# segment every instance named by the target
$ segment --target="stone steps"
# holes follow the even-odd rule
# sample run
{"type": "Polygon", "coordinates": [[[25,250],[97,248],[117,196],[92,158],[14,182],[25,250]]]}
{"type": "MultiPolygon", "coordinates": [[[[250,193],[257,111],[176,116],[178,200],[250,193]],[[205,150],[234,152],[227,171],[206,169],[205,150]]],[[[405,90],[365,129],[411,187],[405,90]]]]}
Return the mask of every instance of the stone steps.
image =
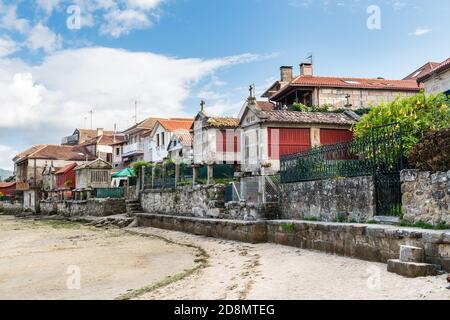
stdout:
{"type": "Polygon", "coordinates": [[[139,200],[127,200],[126,203],[126,210],[128,215],[134,215],[137,213],[141,213],[143,212],[143,208],[142,208],[139,200]]]}
{"type": "Polygon", "coordinates": [[[388,272],[395,273],[407,277],[413,278],[418,277],[435,276],[439,274],[441,268],[437,265],[425,263],[425,256],[424,249],[417,247],[402,245],[400,248],[400,259],[392,259],[388,260],[388,264],[387,268],[388,272]]]}

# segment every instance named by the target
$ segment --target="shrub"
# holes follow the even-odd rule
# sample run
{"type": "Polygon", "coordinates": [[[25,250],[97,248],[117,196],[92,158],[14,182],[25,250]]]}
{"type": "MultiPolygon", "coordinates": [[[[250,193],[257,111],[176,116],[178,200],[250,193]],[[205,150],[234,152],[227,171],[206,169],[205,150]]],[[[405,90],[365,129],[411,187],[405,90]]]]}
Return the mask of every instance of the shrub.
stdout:
{"type": "Polygon", "coordinates": [[[437,130],[448,127],[450,123],[450,102],[444,94],[434,95],[427,95],[421,93],[414,96],[405,98],[398,98],[391,102],[382,104],[374,108],[357,123],[354,127],[355,136],[360,137],[371,134],[372,127],[397,122],[401,123],[403,127],[403,140],[405,151],[408,152],[425,134],[431,130],[437,130]]]}
{"type": "Polygon", "coordinates": [[[2,200],[4,196],[4,194],[0,192],[0,200],[2,200]]]}
{"type": "Polygon", "coordinates": [[[134,169],[135,173],[139,173],[141,172],[141,168],[143,167],[145,168],[150,166],[151,164],[147,162],[143,161],[138,161],[140,162],[135,162],[131,164],[132,168],[134,169]]]}
{"type": "Polygon", "coordinates": [[[430,132],[423,137],[417,145],[412,148],[408,156],[408,163],[418,169],[430,171],[446,171],[450,170],[450,127],[439,131],[430,132]]]}
{"type": "Polygon", "coordinates": [[[73,185],[73,181],[70,179],[69,179],[65,181],[64,184],[65,187],[69,187],[73,185]]]}

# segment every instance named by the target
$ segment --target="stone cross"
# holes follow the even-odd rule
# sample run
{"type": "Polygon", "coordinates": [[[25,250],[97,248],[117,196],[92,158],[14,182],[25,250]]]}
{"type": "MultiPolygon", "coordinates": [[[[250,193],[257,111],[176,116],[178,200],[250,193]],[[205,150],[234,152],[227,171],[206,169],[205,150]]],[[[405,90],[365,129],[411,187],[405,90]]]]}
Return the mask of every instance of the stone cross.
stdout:
{"type": "Polygon", "coordinates": [[[250,97],[254,97],[254,85],[250,85],[249,87],[250,97]]]}
{"type": "Polygon", "coordinates": [[[200,107],[201,105],[201,110],[203,113],[204,109],[204,108],[206,104],[204,100],[201,100],[200,107]]]}

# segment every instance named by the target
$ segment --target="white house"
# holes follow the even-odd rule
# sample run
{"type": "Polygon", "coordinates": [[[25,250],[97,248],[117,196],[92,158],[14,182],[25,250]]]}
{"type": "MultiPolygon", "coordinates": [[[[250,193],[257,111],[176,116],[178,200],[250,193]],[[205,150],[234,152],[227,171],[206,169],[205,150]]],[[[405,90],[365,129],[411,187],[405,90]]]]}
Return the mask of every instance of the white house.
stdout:
{"type": "Polygon", "coordinates": [[[193,160],[193,152],[192,143],[193,139],[192,134],[186,131],[186,132],[181,131],[174,133],[168,147],[168,153],[170,158],[176,163],[192,164],[193,160]]]}
{"type": "Polygon", "coordinates": [[[436,64],[429,70],[424,74],[418,77],[417,81],[425,87],[425,92],[431,94],[445,93],[446,95],[450,95],[450,58],[439,64],[436,64]]]}
{"type": "Polygon", "coordinates": [[[169,144],[172,138],[175,133],[188,133],[193,121],[192,119],[182,118],[173,118],[165,120],[161,119],[157,121],[152,131],[144,135],[142,142],[144,146],[144,160],[148,162],[160,162],[169,156],[168,149],[169,144]]]}

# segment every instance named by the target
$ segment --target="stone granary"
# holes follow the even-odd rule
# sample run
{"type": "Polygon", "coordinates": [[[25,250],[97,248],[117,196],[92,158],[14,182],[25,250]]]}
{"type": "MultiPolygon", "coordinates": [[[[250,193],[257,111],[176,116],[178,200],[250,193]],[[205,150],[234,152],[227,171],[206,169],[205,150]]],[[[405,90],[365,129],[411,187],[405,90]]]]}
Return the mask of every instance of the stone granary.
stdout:
{"type": "Polygon", "coordinates": [[[100,188],[109,188],[111,184],[112,165],[102,159],[98,159],[93,161],[79,166],[75,168],[76,176],[76,188],[74,191],[74,199],[80,200],[91,197],[95,189],[100,188]]]}

